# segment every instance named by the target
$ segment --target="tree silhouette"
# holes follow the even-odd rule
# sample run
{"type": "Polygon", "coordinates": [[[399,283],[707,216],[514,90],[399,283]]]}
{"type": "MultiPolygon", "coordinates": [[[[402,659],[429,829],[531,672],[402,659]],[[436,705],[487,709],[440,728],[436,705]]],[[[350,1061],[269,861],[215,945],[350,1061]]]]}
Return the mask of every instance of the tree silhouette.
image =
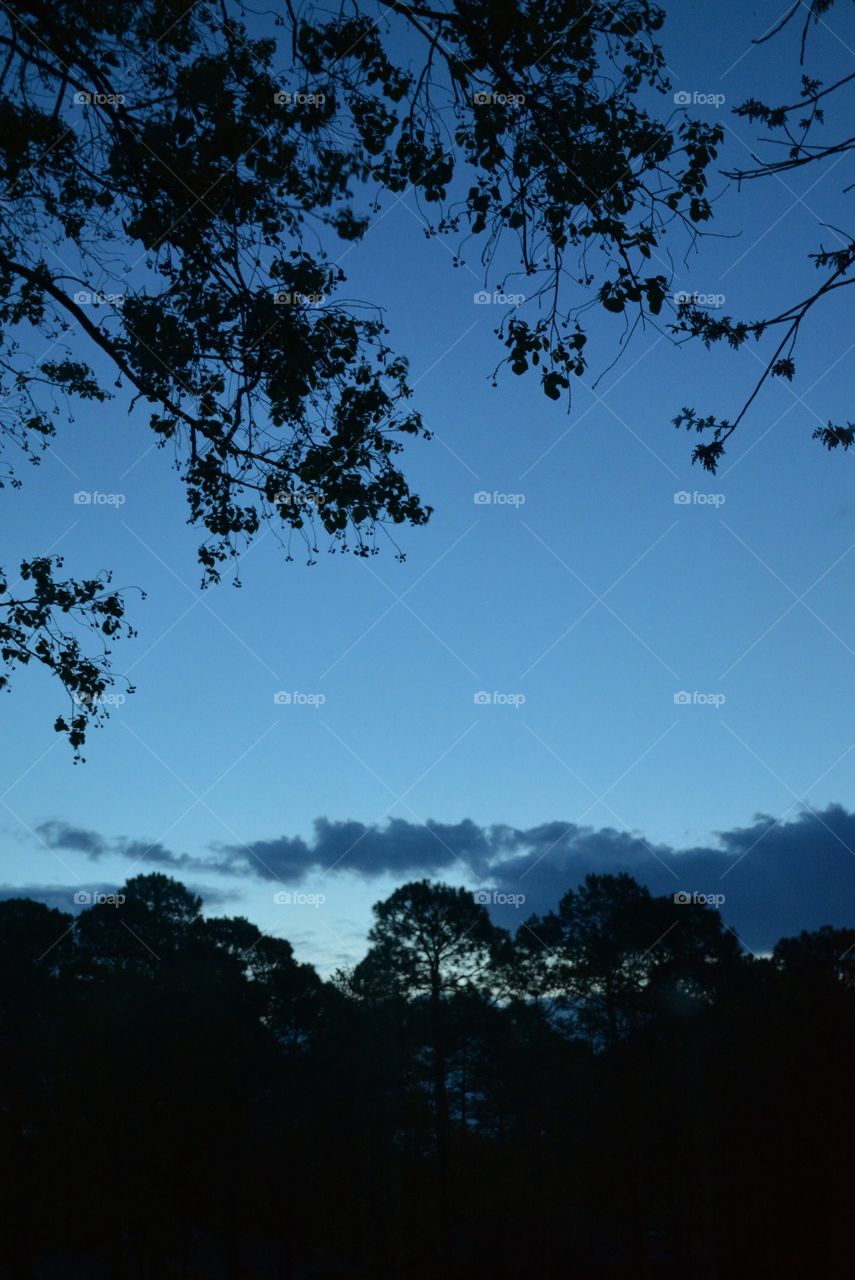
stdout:
{"type": "Polygon", "coordinates": [[[370,950],[353,974],[354,990],[370,999],[397,998],[425,1008],[426,1032],[430,1056],[444,1255],[448,1256],[451,1224],[450,1153],[451,1125],[448,1080],[451,1027],[448,1002],[467,995],[480,995],[487,989],[490,975],[505,936],[492,923],[486,910],[468,891],[423,880],[404,885],[374,907],[375,921],[369,933],[370,950]]]}
{"type": "MultiPolygon", "coordinates": [[[[725,131],[674,109],[660,38],[666,12],[647,0],[515,1],[461,0],[448,9],[394,0],[378,16],[360,0],[337,15],[312,6],[262,16],[234,0],[181,13],[157,0],[129,0],[119,15],[82,0],[28,1],[0,10],[0,179],[5,218],[0,233],[0,386],[6,407],[0,429],[12,452],[36,463],[69,403],[108,403],[116,384],[147,411],[154,441],[170,451],[202,540],[198,550],[202,584],[216,582],[263,526],[272,528],[289,558],[296,542],[314,560],[321,546],[373,555],[398,526],[425,524],[432,508],[410,489],[399,455],[409,439],[430,434],[410,401],[407,361],[392,351],[378,309],[346,298],[338,250],[363,238],[385,195],[416,194],[428,236],[456,237],[455,265],[474,253],[495,296],[524,284],[528,309],[512,301],[497,326],[502,358],[515,374],[533,372],[546,396],[559,400],[585,372],[590,309],[624,317],[628,334],[670,306],[669,246],[692,247],[713,215],[707,187],[725,131]]],[[[105,719],[112,676],[110,647],[91,645],[90,630],[111,641],[129,633],[124,595],[101,573],[60,578],[54,559],[26,558],[18,575],[36,588],[24,596],[0,573],[0,641],[9,679],[17,665],[36,660],[58,676],[71,701],[55,724],[78,752],[89,728],[105,719]]],[[[821,284],[776,315],[750,320],[714,316],[690,301],[677,305],[672,335],[733,346],[774,334],[776,344],[751,395],[732,421],[684,407],[673,422],[703,436],[692,456],[711,472],[769,377],[794,377],[796,344],[817,306],[853,282],[854,238],[832,227],[834,241],[813,253],[821,284]]],[[[770,130],[787,150],[729,175],[744,184],[842,156],[855,145],[850,137],[813,142],[827,107],[853,86],[850,74],[830,85],[804,74],[800,91],[775,107],[750,98],[736,113],[770,130]]],[[[829,449],[852,446],[855,426],[829,422],[814,433],[829,449]]],[[[802,62],[809,30],[834,0],[803,6],[802,62]]],[[[758,42],[786,39],[798,6],[758,42]]],[[[22,483],[7,458],[7,480],[22,483]]]]}
{"type": "Polygon", "coordinates": [[[666,897],[656,897],[624,872],[618,876],[587,876],[579,890],[568,890],[555,914],[528,920],[517,933],[517,951],[521,956],[522,994],[556,996],[583,1033],[598,1042],[615,1044],[661,1007],[708,997],[725,965],[736,963],[740,943],[723,927],[717,912],[695,904],[679,904],[666,897]]]}
{"type": "MultiPolygon", "coordinates": [[[[823,224],[831,239],[807,256],[820,275],[820,283],[774,315],[748,320],[713,315],[687,299],[680,307],[674,332],[700,339],[707,348],[722,342],[734,349],[771,335],[775,344],[753,389],[731,422],[684,407],[673,424],[709,437],[695,447],[693,460],[700,461],[706,470],[715,473],[726,446],[771,376],[793,381],[796,373],[796,351],[804,333],[826,300],[854,283],[855,239],[849,231],[823,224]]],[[[734,114],[766,128],[765,159],[752,154],[753,166],[735,168],[725,174],[741,186],[809,167],[818,167],[855,149],[855,138],[846,135],[829,142],[817,140],[817,130],[824,124],[826,111],[836,105],[851,109],[844,96],[855,80],[855,73],[847,74],[829,85],[802,71],[799,91],[785,93],[788,101],[771,106],[753,97],[734,108],[734,114]]],[[[798,14],[803,16],[798,64],[804,68],[810,31],[834,5],[835,0],[813,0],[808,4],[795,4],[774,27],[752,42],[757,46],[780,36],[798,14]]],[[[855,423],[828,423],[813,430],[812,435],[828,449],[849,449],[855,442],[855,423]]]]}
{"type": "Polygon", "coordinates": [[[67,716],[58,716],[54,727],[67,735],[78,760],[88,727],[101,724],[107,717],[105,695],[116,683],[111,667],[109,641],[137,634],[124,617],[125,601],[121,591],[110,590],[110,574],[86,580],[64,579],[56,576],[63,563],[61,556],[42,556],[21,563],[17,581],[10,584],[0,572],[0,652],[7,674],[0,674],[0,690],[7,689],[14,669],[37,661],[57,677],[71,700],[72,710],[67,716]],[[101,636],[101,651],[93,656],[82,647],[89,632],[101,636]]]}
{"type": "MultiPolygon", "coordinates": [[[[337,15],[309,7],[271,20],[230,1],[183,12],[150,0],[131,0],[118,13],[79,0],[29,0],[0,12],[0,175],[5,216],[0,236],[0,368],[8,412],[1,425],[8,443],[32,462],[52,442],[66,400],[109,401],[113,381],[147,409],[155,442],[170,451],[203,540],[198,552],[203,584],[214,581],[266,523],[290,553],[294,538],[314,557],[321,543],[367,556],[378,551],[378,532],[427,521],[431,509],[411,491],[397,461],[404,442],[427,432],[409,402],[407,361],[390,350],[377,309],[344,300],[336,246],[362,238],[383,194],[415,191],[430,211],[427,232],[476,238],[486,277],[509,233],[531,296],[546,306],[528,319],[512,306],[498,330],[513,373],[535,369],[545,395],[557,399],[585,369],[583,310],[591,302],[609,312],[660,313],[669,279],[649,264],[671,221],[693,231],[710,217],[705,178],[721,136],[721,127],[650,112],[668,86],[656,38],[664,13],[644,0],[595,1],[571,16],[562,0],[499,9],[470,0],[446,12],[400,2],[386,8],[384,24],[359,4],[337,15]],[[599,271],[590,268],[593,248],[603,251],[599,271]]],[[[85,701],[56,724],[79,746],[92,719],[89,710],[110,680],[109,653],[82,653],[56,630],[54,609],[121,634],[122,594],[92,595],[91,578],[56,581],[44,565],[46,619],[0,593],[0,615],[10,618],[14,662],[35,654],[85,701]]]]}
{"type": "Polygon", "coordinates": [[[16,1224],[0,1251],[0,1274],[35,1280],[47,1274],[186,1277],[401,1277],[517,1277],[530,1266],[534,1241],[544,1276],[678,1278],[839,1273],[848,1250],[846,1154],[855,1134],[848,1084],[855,1039],[850,957],[854,930],[826,928],[781,941],[770,958],[743,953],[712,909],[651,895],[628,876],[593,876],[564,896],[556,913],[519,930],[514,949],[470,892],[449,885],[413,881],[377,904],[368,953],[348,982],[323,983],[283,939],[266,937],[244,918],[205,917],[198,896],[166,875],[140,875],[75,917],[22,898],[0,903],[0,1131],[3,1201],[16,1224]],[[532,978],[534,951],[521,941],[537,932],[544,938],[554,1002],[532,978]]]}

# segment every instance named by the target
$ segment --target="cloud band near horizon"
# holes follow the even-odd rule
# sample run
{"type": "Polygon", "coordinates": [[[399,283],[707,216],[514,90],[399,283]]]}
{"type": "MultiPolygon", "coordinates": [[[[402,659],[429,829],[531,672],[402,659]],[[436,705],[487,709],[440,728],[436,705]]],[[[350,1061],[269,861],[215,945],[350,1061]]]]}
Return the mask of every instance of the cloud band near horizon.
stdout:
{"type": "Polygon", "coordinates": [[[495,905],[494,914],[511,927],[530,914],[553,909],[564,892],[590,874],[628,872],[656,893],[723,894],[722,914],[752,948],[767,948],[781,936],[826,924],[855,924],[855,814],[834,803],[821,812],[805,808],[784,820],[758,814],[750,825],[716,833],[716,844],[680,848],[646,841],[640,834],[555,821],[524,829],[499,824],[483,828],[468,818],[454,824],[391,819],[382,827],[349,820],[316,819],[312,841],[286,835],[238,844],[211,844],[203,857],[173,851],[159,842],[106,835],[54,819],[35,828],[47,849],[73,851],[94,862],[117,856],[137,864],[135,873],[153,866],[179,874],[217,873],[227,877],[293,885],[341,874],[400,880],[438,876],[505,891],[525,901],[517,908],[495,905]]]}

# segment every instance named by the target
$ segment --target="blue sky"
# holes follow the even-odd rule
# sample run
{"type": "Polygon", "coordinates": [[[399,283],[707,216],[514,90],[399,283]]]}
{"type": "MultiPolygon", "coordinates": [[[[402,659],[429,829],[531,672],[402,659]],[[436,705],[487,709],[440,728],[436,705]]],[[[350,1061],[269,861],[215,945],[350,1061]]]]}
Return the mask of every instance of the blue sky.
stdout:
{"type": "MultiPolygon", "coordinates": [[[[163,866],[152,854],[136,865],[111,846],[94,861],[82,848],[38,838],[40,824],[59,823],[204,859],[216,848],[312,835],[314,820],[504,825],[525,830],[555,822],[638,833],[656,849],[716,848],[715,833],[751,827],[755,813],[796,820],[800,805],[855,807],[855,670],[853,458],[827,455],[809,436],[816,425],[849,413],[852,344],[843,295],[829,301],[804,337],[795,384],[769,386],[734,439],[717,478],[690,465],[691,439],[669,425],[683,404],[731,418],[762,369],[755,354],[676,347],[661,331],[639,332],[610,372],[621,321],[593,324],[587,376],[574,386],[572,410],[544,398],[531,378],[489,377],[502,352],[493,332],[503,308],[474,303],[474,292],[502,281],[485,275],[471,244],[464,268],[451,266],[456,243],[425,239],[411,194],[389,198],[366,240],[341,258],[349,278],[341,294],[383,304],[395,348],[410,355],[416,402],[436,438],[407,446],[406,473],[435,513],[428,528],[400,533],[404,565],[389,551],[367,562],[325,555],[310,569],[298,543],[288,564],[271,534],[261,537],[239,566],[242,584],[198,591],[195,543],[168,453],[153,448],[144,407],[129,416],[122,395],[104,407],[79,406],[21,492],[4,492],[8,560],[52,549],[74,574],[112,566],[117,584],[144,587],[147,600],[130,602],[139,637],[116,646],[116,664],[138,688],[88,744],[82,767],[50,726],[61,705],[58,689],[37,671],[20,673],[4,706],[9,726],[1,744],[6,885],[82,887],[163,866]],[[122,495],[122,505],[74,504],[79,490],[122,495]],[[273,701],[282,691],[323,696],[323,704],[273,701]],[[677,691],[717,698],[675,705],[677,691]],[[514,500],[475,502],[482,491],[514,500]]],[[[844,164],[737,192],[721,179],[716,232],[684,265],[685,242],[674,240],[675,288],[725,295],[724,311],[748,317],[780,308],[817,282],[805,255],[843,223],[844,164]]],[[[752,49],[749,41],[780,16],[776,5],[702,7],[675,4],[663,38],[676,90],[727,96],[723,108],[695,106],[729,125],[722,167],[746,162],[755,130],[727,113],[749,94],[791,100],[798,83],[795,41],[752,49]]],[[[323,968],[359,957],[370,904],[412,872],[368,874],[358,845],[331,875],[309,874],[298,887],[327,901],[284,908],[272,895],[298,886],[201,868],[183,879],[220,891],[216,909],[245,913],[323,968]]],[[[815,33],[816,58],[827,81],[851,67],[842,15],[815,33]]],[[[830,895],[819,874],[817,912],[853,888],[841,864],[830,895]]],[[[478,884],[462,867],[445,878],[478,884]]],[[[741,906],[734,872],[732,910],[741,906]]]]}

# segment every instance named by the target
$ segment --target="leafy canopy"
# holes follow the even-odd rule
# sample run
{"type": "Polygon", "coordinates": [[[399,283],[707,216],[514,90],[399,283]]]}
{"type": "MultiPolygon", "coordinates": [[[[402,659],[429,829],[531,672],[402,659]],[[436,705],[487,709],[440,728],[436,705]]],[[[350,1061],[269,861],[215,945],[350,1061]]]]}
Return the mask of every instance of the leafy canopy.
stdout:
{"type": "MultiPolygon", "coordinates": [[[[399,463],[403,443],[429,434],[412,404],[406,359],[392,351],[381,314],[342,297],[341,249],[364,236],[384,194],[416,192],[430,234],[456,234],[475,243],[486,274],[509,262],[526,283],[527,311],[512,308],[496,330],[514,373],[536,370],[544,394],[557,400],[585,370],[585,309],[627,314],[627,326],[660,313],[669,283],[658,248],[672,223],[693,231],[710,217],[706,176],[722,137],[721,127],[651,110],[669,88],[657,39],[665,13],[647,0],[517,0],[513,3],[461,0],[447,11],[396,0],[378,14],[368,4],[259,16],[233,0],[188,7],[179,0],[26,0],[0,11],[0,392],[8,483],[19,484],[14,455],[36,462],[77,399],[109,404],[118,386],[145,409],[156,444],[167,452],[185,490],[204,584],[216,581],[263,525],[272,528],[289,556],[293,540],[371,556],[396,526],[424,524],[431,509],[412,491],[399,463]]],[[[14,597],[0,595],[0,614],[12,619],[3,656],[9,668],[34,657],[58,675],[75,704],[56,724],[80,748],[87,726],[105,715],[103,693],[112,682],[109,650],[91,656],[63,630],[98,623],[90,578],[45,585],[45,609],[25,617],[14,597]]],[[[126,633],[122,594],[99,596],[111,618],[110,639],[126,633]]]]}

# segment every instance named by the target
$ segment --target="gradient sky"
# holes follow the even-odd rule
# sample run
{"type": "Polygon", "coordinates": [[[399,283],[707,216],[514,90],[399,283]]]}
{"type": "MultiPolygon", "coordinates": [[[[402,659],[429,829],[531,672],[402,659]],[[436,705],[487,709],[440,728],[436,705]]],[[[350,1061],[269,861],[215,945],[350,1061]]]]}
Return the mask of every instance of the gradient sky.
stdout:
{"type": "MultiPolygon", "coordinates": [[[[7,563],[34,552],[60,552],[73,575],[112,566],[117,585],[137,584],[149,594],[129,606],[140,636],[116,646],[115,663],[138,687],[75,764],[51,723],[64,704],[58,687],[39,671],[20,672],[3,706],[10,726],[0,743],[6,886],[67,886],[66,894],[165,866],[155,849],[135,865],[120,839],[216,862],[216,849],[312,836],[315,820],[500,825],[522,832],[554,824],[636,833],[660,852],[721,848],[715,833],[751,830],[759,812],[836,864],[807,867],[793,902],[786,855],[730,874],[725,919],[750,919],[763,946],[764,877],[769,930],[799,922],[772,909],[785,895],[811,928],[848,907],[855,884],[845,811],[855,807],[854,458],[826,454],[809,436],[817,425],[848,418],[853,344],[840,293],[814,320],[800,348],[796,383],[769,385],[732,442],[718,478],[690,465],[691,439],[669,424],[683,404],[732,418],[762,369],[756,352],[676,348],[661,328],[638,333],[610,372],[621,321],[593,323],[587,377],[574,385],[572,410],[544,398],[534,380],[504,372],[494,390],[489,375],[503,352],[492,331],[503,309],[473,302],[486,281],[475,244],[454,269],[455,242],[425,239],[412,194],[388,198],[363,244],[342,251],[349,279],[340,294],[384,305],[395,349],[409,354],[417,404],[436,437],[407,447],[405,471],[435,512],[428,529],[401,532],[404,565],[389,551],[367,562],[324,555],[310,568],[298,542],[289,564],[269,533],[241,561],[241,584],[199,592],[195,544],[168,452],[154,448],[144,406],[129,416],[122,395],[105,407],[77,406],[38,471],[24,470],[24,490],[4,493],[7,563]],[[122,507],[74,504],[77,490],[123,494],[122,507]],[[89,850],[44,823],[70,824],[107,842],[89,850]],[[275,704],[277,690],[324,695],[323,706],[275,704]],[[522,705],[475,705],[477,690],[525,696],[522,705]],[[678,690],[723,696],[721,705],[674,705],[678,690]],[[517,503],[476,503],[477,492],[523,495],[517,503]],[[717,496],[717,502],[674,503],[677,491],[717,496]]],[[[847,161],[736,192],[719,178],[716,232],[684,263],[685,241],[673,241],[675,288],[725,295],[725,312],[750,318],[779,309],[818,283],[805,256],[843,224],[847,161]]],[[[726,95],[725,106],[693,108],[727,123],[722,168],[747,162],[757,131],[728,113],[748,95],[791,101],[798,95],[797,37],[752,49],[750,41],[782,15],[779,4],[698,6],[672,3],[663,39],[675,90],[726,95]]],[[[246,914],[324,969],[360,957],[370,903],[416,872],[364,859],[363,841],[329,874],[265,881],[247,867],[239,877],[203,866],[181,878],[211,888],[216,909],[246,914]],[[327,901],[284,908],[272,895],[297,884],[327,901]]],[[[840,11],[811,35],[815,64],[827,82],[851,69],[853,28],[840,11]]],[[[551,895],[575,874],[566,844],[531,841],[551,895]]],[[[678,887],[718,893],[711,863],[694,863],[678,887]]],[[[448,880],[497,883],[487,863],[441,872],[448,880]]],[[[843,101],[829,109],[828,136],[844,128],[843,101]]],[[[634,853],[610,835],[615,865],[634,853]]],[[[507,866],[500,887],[516,892],[507,866]]]]}

